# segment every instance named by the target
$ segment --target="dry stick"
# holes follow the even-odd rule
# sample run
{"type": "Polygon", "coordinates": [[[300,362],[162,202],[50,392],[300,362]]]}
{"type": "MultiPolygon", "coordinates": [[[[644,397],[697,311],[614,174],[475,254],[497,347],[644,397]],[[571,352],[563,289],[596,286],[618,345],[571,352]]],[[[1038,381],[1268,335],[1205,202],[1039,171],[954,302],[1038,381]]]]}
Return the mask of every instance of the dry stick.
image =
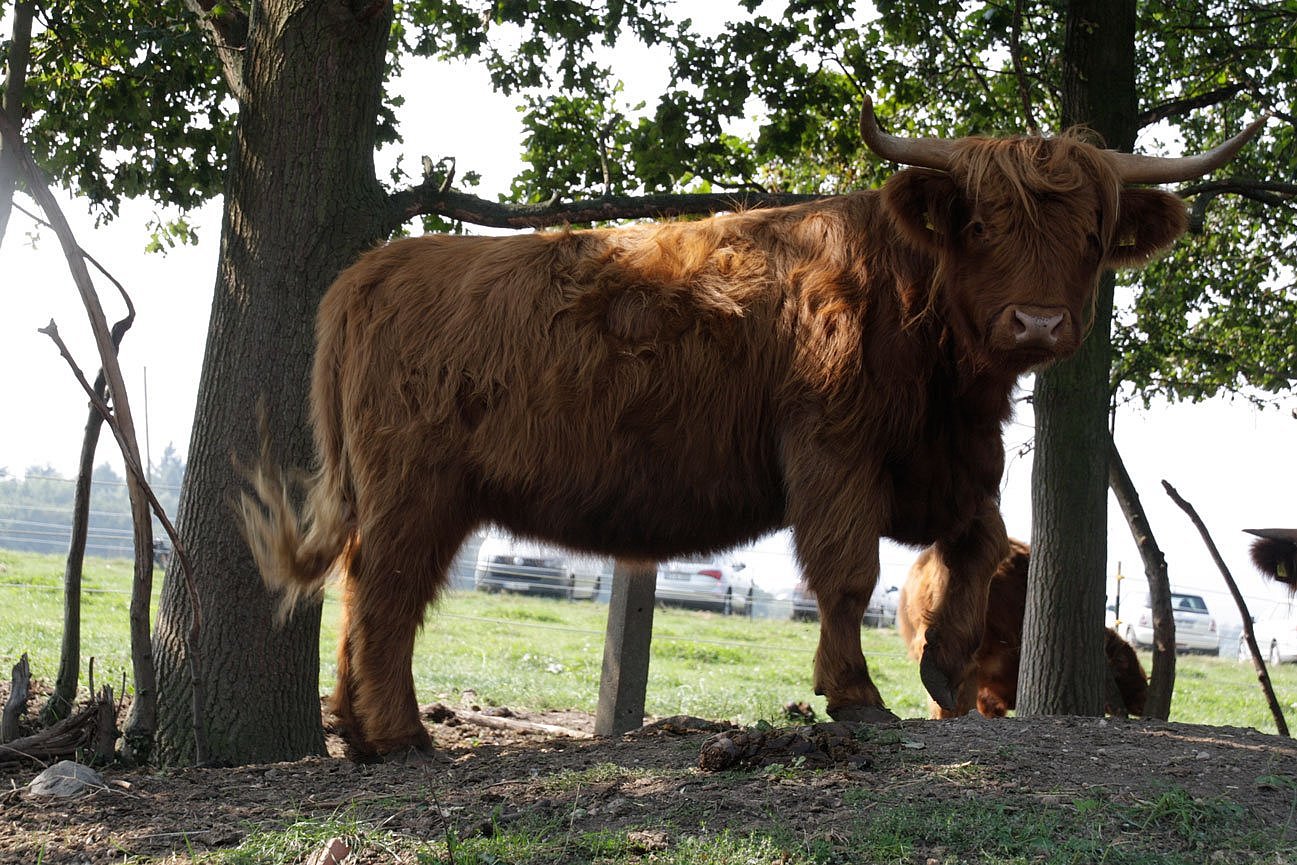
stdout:
{"type": "Polygon", "coordinates": [[[1279,734],[1285,737],[1290,736],[1282,711],[1276,698],[1266,666],[1256,643],[1250,614],[1245,601],[1205,525],[1191,504],[1184,499],[1169,482],[1163,479],[1162,484],[1169,497],[1185,512],[1198,530],[1223,577],[1242,617],[1244,635],[1249,647],[1258,678],[1276,723],[1279,734]]]}
{"type": "Polygon", "coordinates": [[[191,625],[187,638],[187,654],[190,667],[196,762],[200,765],[206,764],[207,752],[202,708],[205,703],[205,689],[197,663],[197,649],[201,626],[201,613],[196,586],[186,548],[176,530],[146,479],[137,457],[127,451],[123,432],[107,404],[95,393],[59,335],[56,323],[52,319],[48,327],[37,329],[53,340],[77,379],[107,423],[122,449],[127,472],[136,479],[153,510],[173,544],[173,551],[180,563],[192,609],[191,625]]]}
{"type": "MultiPolygon", "coordinates": [[[[113,347],[105,315],[75,238],[43,175],[23,143],[19,130],[4,111],[0,111],[0,135],[25,180],[28,192],[45,213],[54,229],[86,311],[115,407],[116,422],[122,434],[118,439],[124,454],[138,463],[139,451],[125,385],[113,347]]],[[[128,475],[127,481],[134,529],[135,566],[129,617],[133,667],[136,685],[136,701],[133,707],[139,741],[151,743],[156,727],[156,680],[151,651],[150,618],[153,567],[152,556],[152,529],[149,506],[138,479],[128,475]]]]}

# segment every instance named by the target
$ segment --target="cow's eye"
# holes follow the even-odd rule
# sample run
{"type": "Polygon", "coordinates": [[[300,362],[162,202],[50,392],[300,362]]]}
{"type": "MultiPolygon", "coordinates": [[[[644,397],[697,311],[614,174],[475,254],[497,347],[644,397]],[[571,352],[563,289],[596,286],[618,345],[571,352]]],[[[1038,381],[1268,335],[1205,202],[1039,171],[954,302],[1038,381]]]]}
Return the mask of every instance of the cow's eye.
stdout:
{"type": "Polygon", "coordinates": [[[981,220],[974,220],[968,225],[968,230],[971,236],[977,239],[983,238],[986,234],[986,226],[981,220]]]}

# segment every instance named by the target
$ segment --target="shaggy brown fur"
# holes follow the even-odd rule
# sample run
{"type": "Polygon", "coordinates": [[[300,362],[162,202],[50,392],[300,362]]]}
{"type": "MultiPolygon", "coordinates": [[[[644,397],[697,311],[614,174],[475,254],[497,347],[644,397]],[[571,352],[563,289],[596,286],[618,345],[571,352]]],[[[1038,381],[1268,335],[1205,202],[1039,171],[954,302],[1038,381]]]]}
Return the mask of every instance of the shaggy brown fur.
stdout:
{"type": "MultiPolygon", "coordinates": [[[[995,571],[988,589],[983,638],[973,658],[973,671],[958,694],[956,705],[950,709],[932,702],[932,717],[948,718],[966,714],[975,707],[983,716],[1000,717],[1015,708],[1028,580],[1029,546],[1021,541],[1009,539],[1010,553],[995,571]]],[[[912,567],[898,599],[897,627],[916,661],[923,657],[927,625],[940,605],[949,574],[932,547],[922,552],[912,567]]],[[[1143,715],[1147,694],[1147,679],[1135,651],[1111,629],[1105,629],[1105,651],[1108,668],[1123,706],[1107,705],[1107,713],[1143,715]]]]}
{"type": "Polygon", "coordinates": [[[1290,591],[1297,591],[1297,529],[1262,529],[1249,531],[1262,537],[1252,543],[1250,553],[1254,564],[1263,573],[1278,582],[1288,584],[1290,591]]]}
{"type": "Polygon", "coordinates": [[[1017,375],[1077,348],[1101,268],[1142,263],[1184,231],[1185,207],[1174,195],[1121,187],[1106,154],[1072,138],[964,142],[950,170],[905,169],[882,188],[807,204],[678,223],[490,238],[433,236],[399,240],[366,255],[338,278],[320,307],[311,407],[320,465],[299,516],[274,468],[263,464],[242,509],[247,535],[264,577],[291,600],[316,593],[332,572],[341,576],[345,617],[333,706],[356,749],[368,753],[427,746],[414,698],[410,661],[414,637],[464,536],[484,521],[582,550],[645,560],[726,548],[791,525],[805,579],[820,601],[822,632],[813,681],[836,719],[876,718],[884,705],[860,650],[860,623],[877,576],[879,537],[939,546],[953,575],[929,628],[923,678],[936,699],[950,705],[981,636],[986,583],[1008,549],[997,501],[1003,458],[1001,434],[1017,375]]]}

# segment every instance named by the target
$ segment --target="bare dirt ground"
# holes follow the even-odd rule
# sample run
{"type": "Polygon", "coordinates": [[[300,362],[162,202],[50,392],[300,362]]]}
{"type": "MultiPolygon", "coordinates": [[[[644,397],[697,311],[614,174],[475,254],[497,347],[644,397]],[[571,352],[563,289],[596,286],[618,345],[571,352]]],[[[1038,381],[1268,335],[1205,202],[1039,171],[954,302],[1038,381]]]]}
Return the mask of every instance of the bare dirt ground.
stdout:
{"type": "MultiPolygon", "coordinates": [[[[892,728],[847,731],[837,725],[804,726],[762,735],[750,730],[715,738],[723,726],[691,719],[667,719],[615,740],[585,739],[533,731],[492,729],[451,715],[428,723],[437,745],[436,758],[424,763],[359,765],[344,758],[340,741],[330,739],[331,756],[272,765],[165,771],[105,771],[106,789],[72,800],[37,798],[22,788],[35,772],[0,774],[0,863],[188,861],[210,851],[235,849],[250,833],[346,812],[410,840],[436,841],[452,831],[459,840],[500,831],[527,820],[559,822],[575,833],[600,829],[628,832],[647,854],[670,848],[681,833],[767,831],[772,825],[795,826],[805,842],[841,843],[873,804],[963,799],[1018,809],[1072,808],[1089,798],[1150,801],[1172,787],[1199,797],[1236,802],[1246,819],[1280,839],[1296,840],[1297,744],[1248,729],[1089,718],[913,720],[892,728]],[[721,772],[700,767],[700,753],[714,765],[750,758],[721,772]]],[[[589,715],[551,712],[516,716],[588,733],[594,726],[589,715]]],[[[414,854],[360,848],[346,864],[416,861],[414,854]]],[[[939,846],[921,851],[916,862],[949,861],[939,846]]]]}

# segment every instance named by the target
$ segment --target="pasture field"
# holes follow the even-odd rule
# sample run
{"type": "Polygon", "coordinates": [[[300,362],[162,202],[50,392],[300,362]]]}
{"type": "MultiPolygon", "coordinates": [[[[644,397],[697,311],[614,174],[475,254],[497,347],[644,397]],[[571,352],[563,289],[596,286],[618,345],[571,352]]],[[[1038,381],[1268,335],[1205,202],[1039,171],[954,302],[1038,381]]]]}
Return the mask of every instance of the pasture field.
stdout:
{"type": "MultiPolygon", "coordinates": [[[[699,753],[716,726],[650,729],[618,739],[576,740],[462,724],[433,724],[434,763],[365,765],[323,757],[269,766],[106,771],[116,786],[85,799],[52,801],[0,790],[0,862],[247,865],[300,862],[338,838],[355,851],[344,863],[641,865],[845,865],[849,863],[976,865],[1183,865],[1286,865],[1297,862],[1297,746],[1276,736],[1250,666],[1219,658],[1181,656],[1172,724],[1070,718],[907,720],[897,728],[860,728],[846,740],[856,759],[825,762],[773,747],[764,760],[717,772],[700,769],[699,753]]],[[[523,717],[581,729],[596,701],[607,607],[592,602],[455,592],[434,611],[416,649],[415,675],[421,703],[505,705],[523,717]]],[[[663,609],[656,612],[647,709],[653,716],[689,715],[745,725],[739,735],[784,735],[783,704],[806,699],[823,715],[823,700],[810,695],[816,624],[663,609]]],[[[26,651],[37,677],[52,679],[57,668],[61,621],[60,558],[0,552],[0,677],[26,651]]],[[[87,564],[82,657],[96,657],[96,680],[119,683],[130,662],[126,642],[130,562],[93,560],[87,564]]],[[[928,701],[893,630],[864,630],[871,670],[890,706],[904,718],[924,718],[928,701]]],[[[328,599],[321,642],[321,689],[331,688],[338,604],[328,599]]],[[[1270,672],[1293,725],[1297,666],[1287,665],[1270,672]]],[[[4,790],[26,783],[25,776],[0,777],[4,790]]]]}
{"type": "MultiPolygon", "coordinates": [[[[458,703],[462,692],[471,690],[479,703],[536,710],[565,709],[593,712],[597,701],[607,606],[590,602],[457,591],[448,593],[430,615],[416,648],[414,670],[420,701],[458,703]]],[[[655,614],[646,711],[653,716],[684,714],[745,724],[780,720],[785,702],[805,700],[823,716],[823,699],[811,694],[811,666],[819,629],[815,623],[746,618],[660,607],[655,614]]],[[[59,556],[0,551],[0,676],[25,652],[29,654],[34,677],[52,679],[57,671],[62,623],[62,561],[59,556]]],[[[1248,727],[1272,734],[1276,730],[1251,666],[1228,658],[1185,655],[1179,657],[1172,721],[1248,727]]],[[[88,559],[86,564],[82,613],[82,658],[96,658],[96,680],[117,684],[130,669],[127,636],[131,564],[128,560],[88,559]]],[[[925,717],[928,703],[913,663],[893,629],[864,629],[862,636],[871,673],[892,710],[902,717],[925,717]]],[[[326,597],[321,640],[321,689],[328,692],[333,684],[338,606],[335,594],[326,597]]],[[[1269,671],[1290,728],[1297,728],[1297,665],[1288,664],[1269,671]]]]}

